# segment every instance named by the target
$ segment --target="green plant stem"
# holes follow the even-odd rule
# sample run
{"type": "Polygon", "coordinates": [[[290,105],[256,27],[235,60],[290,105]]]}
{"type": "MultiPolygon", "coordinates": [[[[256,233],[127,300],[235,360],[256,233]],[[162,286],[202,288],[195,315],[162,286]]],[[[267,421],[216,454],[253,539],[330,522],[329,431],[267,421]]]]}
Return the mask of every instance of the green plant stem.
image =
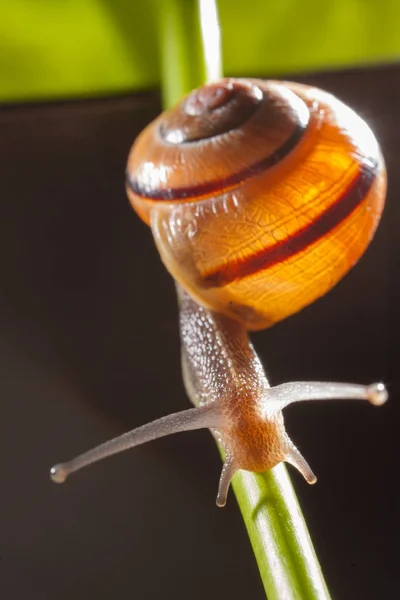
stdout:
{"type": "MultiPolygon", "coordinates": [[[[260,475],[240,470],[233,478],[233,487],[249,536],[258,565],[265,590],[269,600],[329,600],[329,594],[303,517],[285,467],[282,463],[269,472],[260,475]]],[[[221,75],[218,25],[216,11],[202,12],[205,7],[212,10],[213,0],[160,0],[160,29],[164,106],[168,107],[177,102],[186,93],[221,75]]]]}
{"type": "Polygon", "coordinates": [[[214,1],[210,0],[203,2],[195,0],[160,0],[159,4],[160,28],[160,46],[163,106],[170,107],[191,90],[204,84],[204,82],[221,77],[219,30],[214,1]],[[215,13],[201,10],[201,4],[215,9],[215,13]],[[208,35],[204,36],[206,27],[208,35]]]}
{"type": "Polygon", "coordinates": [[[233,479],[233,487],[249,536],[258,565],[262,581],[269,600],[294,600],[329,599],[330,596],[305,522],[285,466],[281,464],[270,471],[262,474],[239,471],[233,479]]]}

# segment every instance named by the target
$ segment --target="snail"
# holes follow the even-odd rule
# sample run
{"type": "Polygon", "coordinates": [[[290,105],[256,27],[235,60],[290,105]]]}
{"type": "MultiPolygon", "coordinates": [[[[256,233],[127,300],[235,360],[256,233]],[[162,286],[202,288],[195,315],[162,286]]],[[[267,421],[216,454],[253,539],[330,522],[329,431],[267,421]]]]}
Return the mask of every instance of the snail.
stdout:
{"type": "Polygon", "coordinates": [[[153,121],[135,141],[127,161],[126,190],[134,210],[151,228],[161,259],[177,284],[179,303],[183,380],[194,407],[144,425],[51,469],[51,478],[62,483],[69,474],[93,462],[120,451],[172,433],[208,427],[226,452],[217,495],[217,506],[224,506],[232,477],[238,468],[261,473],[284,461],[297,468],[309,484],[317,480],[311,468],[285,432],[282,409],[291,403],[305,400],[362,399],[379,406],[388,399],[383,383],[367,385],[319,382],[293,382],[270,387],[262,365],[248,337],[248,332],[264,329],[302,309],[332,288],[356,263],[372,239],[382,213],[386,190],[386,172],[380,148],[370,128],[353,110],[325,91],[295,83],[227,78],[201,87],[153,121]]]}

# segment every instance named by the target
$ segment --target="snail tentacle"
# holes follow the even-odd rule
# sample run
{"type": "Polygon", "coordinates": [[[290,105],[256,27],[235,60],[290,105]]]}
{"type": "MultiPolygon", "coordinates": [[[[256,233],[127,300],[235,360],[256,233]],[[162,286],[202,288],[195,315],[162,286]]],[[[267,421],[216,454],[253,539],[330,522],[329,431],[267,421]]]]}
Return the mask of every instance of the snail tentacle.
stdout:
{"type": "Polygon", "coordinates": [[[228,493],[231,481],[237,469],[233,455],[227,455],[221,473],[216,501],[216,505],[219,507],[224,507],[226,503],[228,493]]]}
{"type": "Polygon", "coordinates": [[[215,428],[224,426],[224,422],[217,404],[210,404],[199,407],[192,408],[176,413],[171,414],[129,431],[86,452],[67,462],[57,464],[51,468],[50,473],[52,480],[57,483],[63,483],[69,475],[93,463],[126,450],[159,438],[185,431],[207,428],[215,428]]]}

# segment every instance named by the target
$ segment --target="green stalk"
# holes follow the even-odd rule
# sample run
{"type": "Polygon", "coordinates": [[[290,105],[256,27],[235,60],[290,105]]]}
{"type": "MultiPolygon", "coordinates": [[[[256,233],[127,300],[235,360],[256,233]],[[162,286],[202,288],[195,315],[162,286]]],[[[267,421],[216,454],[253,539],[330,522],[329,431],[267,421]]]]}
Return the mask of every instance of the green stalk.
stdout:
{"type": "MultiPolygon", "coordinates": [[[[260,475],[240,470],[233,478],[233,487],[249,536],[258,565],[262,581],[269,600],[326,600],[330,598],[304,519],[285,467],[282,463],[269,472],[260,475]]],[[[169,107],[179,101],[183,95],[208,81],[222,76],[217,13],[214,0],[160,0],[160,28],[163,92],[164,106],[169,107]]]]}
{"type": "Polygon", "coordinates": [[[160,24],[160,42],[162,86],[163,103],[165,108],[172,106],[193,89],[202,85],[207,81],[221,77],[221,65],[219,35],[219,27],[214,0],[159,0],[160,24]],[[203,5],[209,8],[208,12],[199,8],[203,5]]]}

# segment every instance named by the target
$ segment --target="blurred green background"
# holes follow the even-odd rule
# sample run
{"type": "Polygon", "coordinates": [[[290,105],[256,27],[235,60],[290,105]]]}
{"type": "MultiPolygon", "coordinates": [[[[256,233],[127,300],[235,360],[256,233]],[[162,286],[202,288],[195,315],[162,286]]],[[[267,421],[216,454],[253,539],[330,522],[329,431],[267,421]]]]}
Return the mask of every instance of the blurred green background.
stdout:
{"type": "MultiPolygon", "coordinates": [[[[0,9],[0,101],[14,101],[64,98],[113,94],[157,86],[160,82],[159,21],[161,10],[169,10],[170,0],[11,0],[3,0],[0,9]]],[[[268,75],[312,71],[345,66],[355,66],[397,61],[400,55],[400,0],[332,0],[327,2],[315,0],[219,0],[218,5],[222,29],[224,72],[229,75],[268,75]]],[[[189,3],[194,0],[178,0],[189,3]]]]}

